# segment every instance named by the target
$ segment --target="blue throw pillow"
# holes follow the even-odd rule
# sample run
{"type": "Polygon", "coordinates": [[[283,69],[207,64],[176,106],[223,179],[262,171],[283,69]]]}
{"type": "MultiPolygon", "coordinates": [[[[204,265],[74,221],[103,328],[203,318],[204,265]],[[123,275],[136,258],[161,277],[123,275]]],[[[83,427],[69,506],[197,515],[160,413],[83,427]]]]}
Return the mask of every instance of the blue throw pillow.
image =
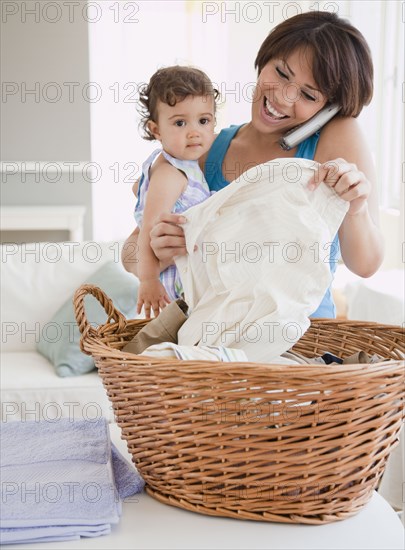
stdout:
{"type": "MultiPolygon", "coordinates": [[[[93,358],[83,353],[80,349],[79,344],[81,335],[77,325],[74,313],[73,301],[73,295],[58,311],[47,324],[47,330],[41,330],[41,338],[37,345],[38,352],[45,356],[54,366],[57,374],[61,377],[75,376],[85,374],[93,370],[95,366],[93,358]]],[[[136,306],[139,281],[135,276],[126,272],[120,263],[111,261],[105,264],[85,282],[100,287],[113,302],[114,306],[128,319],[136,317],[136,306]]],[[[92,296],[85,296],[85,308],[86,316],[91,325],[96,326],[106,323],[107,315],[99,302],[92,296]]]]}

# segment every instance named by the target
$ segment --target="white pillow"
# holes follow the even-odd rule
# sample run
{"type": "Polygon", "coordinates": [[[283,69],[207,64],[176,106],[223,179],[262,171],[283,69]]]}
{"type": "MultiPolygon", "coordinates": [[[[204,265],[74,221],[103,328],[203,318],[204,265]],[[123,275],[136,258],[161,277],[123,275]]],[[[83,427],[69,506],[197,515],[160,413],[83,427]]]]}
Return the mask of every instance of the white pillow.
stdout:
{"type": "Polygon", "coordinates": [[[40,338],[40,334],[46,324],[73,293],[88,277],[108,261],[121,262],[121,255],[122,242],[97,243],[91,240],[80,243],[70,242],[48,243],[26,243],[19,245],[13,243],[1,245],[1,299],[2,345],[3,351],[34,351],[40,338]]]}

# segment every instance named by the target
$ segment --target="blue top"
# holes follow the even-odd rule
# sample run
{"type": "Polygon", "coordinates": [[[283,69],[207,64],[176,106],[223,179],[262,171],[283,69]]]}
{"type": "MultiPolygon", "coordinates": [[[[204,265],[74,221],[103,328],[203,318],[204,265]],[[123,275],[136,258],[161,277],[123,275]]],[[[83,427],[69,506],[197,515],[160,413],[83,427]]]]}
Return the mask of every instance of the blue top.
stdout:
{"type": "MultiPolygon", "coordinates": [[[[222,171],[223,160],[232,140],[238,131],[244,125],[231,125],[230,127],[222,130],[215,140],[210,149],[207,158],[204,171],[207,182],[211,191],[218,191],[230,183],[224,177],[222,171]]],[[[336,310],[331,291],[329,287],[318,309],[309,317],[316,318],[336,318],[336,310]]],[[[313,160],[320,134],[319,131],[299,144],[295,157],[313,160]]],[[[337,264],[340,250],[339,246],[338,235],[336,234],[331,245],[329,253],[329,263],[332,274],[336,271],[337,264]]]]}

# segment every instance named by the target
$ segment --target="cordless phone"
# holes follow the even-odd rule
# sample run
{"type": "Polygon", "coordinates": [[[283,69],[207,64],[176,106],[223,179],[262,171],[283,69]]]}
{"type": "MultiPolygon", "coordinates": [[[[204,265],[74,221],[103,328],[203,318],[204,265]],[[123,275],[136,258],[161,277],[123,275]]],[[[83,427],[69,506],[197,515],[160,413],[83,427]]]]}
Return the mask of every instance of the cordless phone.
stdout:
{"type": "Polygon", "coordinates": [[[325,107],[317,113],[310,119],[308,121],[289,131],[280,139],[279,143],[283,150],[287,151],[291,149],[313,134],[321,128],[338,113],[341,108],[340,106],[331,104],[325,107]]]}

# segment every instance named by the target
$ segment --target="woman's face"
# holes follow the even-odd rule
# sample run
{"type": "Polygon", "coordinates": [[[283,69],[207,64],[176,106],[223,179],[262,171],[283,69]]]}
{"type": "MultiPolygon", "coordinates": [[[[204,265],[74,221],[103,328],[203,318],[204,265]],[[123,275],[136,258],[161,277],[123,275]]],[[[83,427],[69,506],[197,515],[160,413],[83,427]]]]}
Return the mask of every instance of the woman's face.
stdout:
{"type": "Polygon", "coordinates": [[[253,97],[252,114],[252,123],[257,130],[264,133],[282,135],[290,129],[308,120],[325,105],[327,101],[316,85],[312,72],[312,55],[308,50],[304,53],[300,50],[295,50],[285,60],[273,58],[264,66],[259,76],[253,97]]]}

